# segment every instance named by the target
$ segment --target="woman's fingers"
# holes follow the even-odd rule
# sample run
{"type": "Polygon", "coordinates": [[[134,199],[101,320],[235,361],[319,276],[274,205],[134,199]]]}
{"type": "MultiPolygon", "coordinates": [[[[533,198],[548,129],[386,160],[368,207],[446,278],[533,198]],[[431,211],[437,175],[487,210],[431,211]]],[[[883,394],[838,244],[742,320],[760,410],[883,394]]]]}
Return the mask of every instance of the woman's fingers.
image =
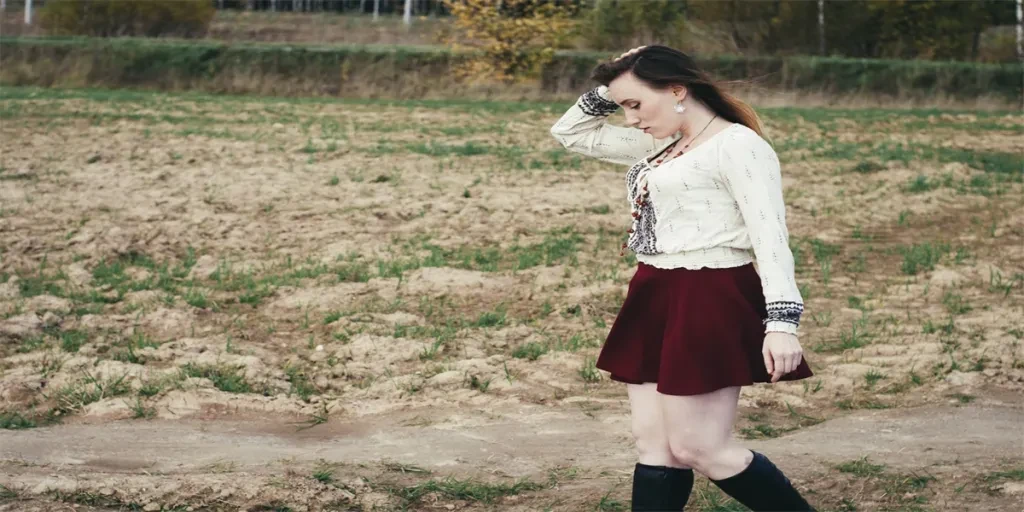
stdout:
{"type": "Polygon", "coordinates": [[[779,354],[774,354],[774,361],[775,373],[774,371],[771,383],[777,382],[781,377],[788,372],[785,370],[787,362],[786,357],[781,353],[777,353],[779,354]]]}
{"type": "Polygon", "coordinates": [[[773,357],[770,352],[766,346],[762,352],[766,368],[767,374],[774,374],[774,369],[775,367],[773,357]]]}

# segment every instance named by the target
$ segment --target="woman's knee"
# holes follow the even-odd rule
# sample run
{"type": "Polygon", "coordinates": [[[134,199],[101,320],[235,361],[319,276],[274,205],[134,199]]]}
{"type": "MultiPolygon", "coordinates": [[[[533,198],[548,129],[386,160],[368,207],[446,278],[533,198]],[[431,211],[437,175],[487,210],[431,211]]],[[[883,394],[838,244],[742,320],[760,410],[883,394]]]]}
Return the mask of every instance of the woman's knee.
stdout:
{"type": "Polygon", "coordinates": [[[704,473],[707,469],[717,465],[718,459],[724,456],[728,446],[720,443],[713,443],[698,439],[688,439],[684,440],[674,439],[669,439],[669,450],[673,457],[680,463],[691,467],[700,472],[704,473]]]}
{"type": "Polygon", "coordinates": [[[659,450],[668,451],[668,444],[666,435],[660,417],[656,411],[635,411],[632,416],[632,434],[635,442],[638,448],[641,452],[649,452],[659,450]]]}
{"type": "Polygon", "coordinates": [[[659,415],[653,413],[657,411],[638,411],[633,414],[632,423],[632,432],[640,462],[652,465],[679,467],[678,463],[673,458],[663,424],[659,415]]]}
{"type": "Polygon", "coordinates": [[[685,464],[698,470],[702,467],[707,460],[714,451],[714,448],[706,444],[689,440],[685,441],[681,440],[669,439],[669,450],[673,457],[681,463],[685,464]]]}
{"type": "Polygon", "coordinates": [[[697,437],[685,438],[669,437],[669,449],[672,456],[679,464],[687,466],[705,475],[719,475],[724,471],[728,473],[734,469],[741,469],[750,463],[751,456],[750,452],[734,442],[727,442],[711,441],[697,437]]]}

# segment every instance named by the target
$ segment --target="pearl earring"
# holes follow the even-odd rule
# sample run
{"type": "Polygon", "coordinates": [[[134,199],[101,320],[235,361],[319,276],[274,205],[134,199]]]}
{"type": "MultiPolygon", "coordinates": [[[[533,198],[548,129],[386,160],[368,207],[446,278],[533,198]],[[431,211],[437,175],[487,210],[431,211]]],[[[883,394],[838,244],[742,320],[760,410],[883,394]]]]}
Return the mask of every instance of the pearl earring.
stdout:
{"type": "Polygon", "coordinates": [[[677,102],[674,107],[674,111],[679,114],[681,114],[685,111],[685,107],[683,106],[681,102],[677,102]]]}

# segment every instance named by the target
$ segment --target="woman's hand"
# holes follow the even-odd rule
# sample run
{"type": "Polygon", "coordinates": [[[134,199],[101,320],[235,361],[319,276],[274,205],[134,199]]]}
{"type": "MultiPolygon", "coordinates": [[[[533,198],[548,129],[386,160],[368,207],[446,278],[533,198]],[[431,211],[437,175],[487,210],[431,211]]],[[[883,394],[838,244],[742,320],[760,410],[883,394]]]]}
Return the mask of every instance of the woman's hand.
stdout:
{"type": "Polygon", "coordinates": [[[771,383],[775,383],[786,374],[795,370],[802,361],[802,349],[796,335],[780,332],[767,332],[762,351],[767,372],[772,375],[771,383]]]}
{"type": "Polygon", "coordinates": [[[647,46],[640,46],[635,48],[634,48],[620,55],[621,56],[615,59],[616,60],[620,60],[638,52],[647,46]]]}

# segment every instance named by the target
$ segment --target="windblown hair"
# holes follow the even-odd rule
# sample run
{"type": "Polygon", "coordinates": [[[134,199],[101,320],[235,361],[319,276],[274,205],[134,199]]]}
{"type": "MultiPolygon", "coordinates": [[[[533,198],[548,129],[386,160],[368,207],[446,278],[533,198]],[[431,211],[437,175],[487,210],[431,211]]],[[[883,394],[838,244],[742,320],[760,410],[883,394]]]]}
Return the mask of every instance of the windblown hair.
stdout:
{"type": "Polygon", "coordinates": [[[746,103],[728,93],[694,62],[692,58],[683,52],[664,46],[647,46],[636,53],[621,59],[600,64],[592,72],[591,78],[601,84],[606,86],[616,78],[627,72],[631,72],[639,79],[655,89],[663,90],[676,85],[682,85],[695,97],[724,119],[747,126],[764,138],[762,122],[754,109],[746,103]]]}

